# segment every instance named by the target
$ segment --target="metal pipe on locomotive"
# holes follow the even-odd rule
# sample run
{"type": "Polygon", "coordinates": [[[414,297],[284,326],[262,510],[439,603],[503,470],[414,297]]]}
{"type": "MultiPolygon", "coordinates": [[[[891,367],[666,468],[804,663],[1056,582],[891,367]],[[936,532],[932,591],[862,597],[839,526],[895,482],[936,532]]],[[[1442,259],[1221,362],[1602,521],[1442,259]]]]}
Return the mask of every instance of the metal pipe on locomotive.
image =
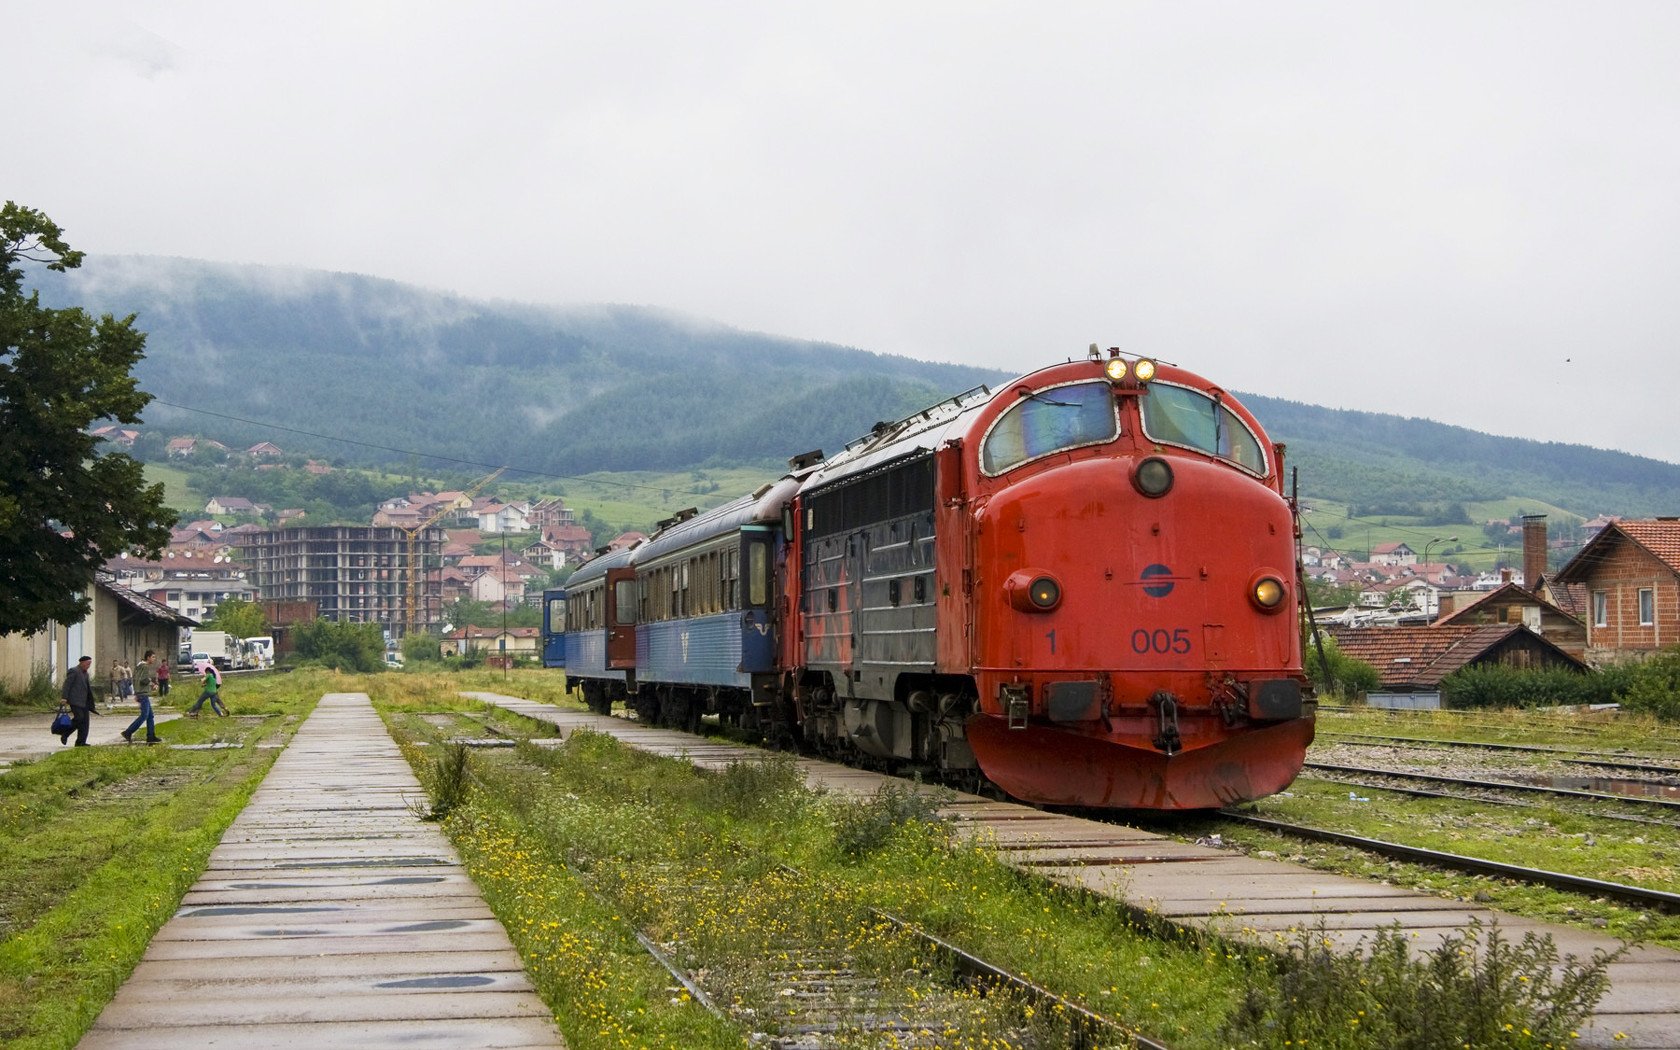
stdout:
{"type": "Polygon", "coordinates": [[[692,727],[706,713],[821,753],[919,770],[956,783],[992,782],[1019,799],[1046,804],[1155,809],[1200,809],[1273,794],[1295,779],[1313,734],[1314,706],[1302,672],[1296,514],[1283,489],[1283,452],[1230,394],[1185,369],[1092,347],[1089,357],[1040,369],[996,391],[980,387],[871,432],[832,457],[797,456],[782,479],[703,515],[684,511],[642,545],[587,562],[545,604],[545,663],[563,668],[597,712],[623,700],[644,720],[692,727]]]}

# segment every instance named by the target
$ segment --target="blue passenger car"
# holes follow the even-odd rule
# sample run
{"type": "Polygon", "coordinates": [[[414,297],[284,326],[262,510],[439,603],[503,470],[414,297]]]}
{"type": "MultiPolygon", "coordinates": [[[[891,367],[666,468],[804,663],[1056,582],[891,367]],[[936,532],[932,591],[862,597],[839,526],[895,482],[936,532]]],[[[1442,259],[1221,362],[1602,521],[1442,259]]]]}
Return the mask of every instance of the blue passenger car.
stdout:
{"type": "Polygon", "coordinates": [[[568,581],[563,593],[562,621],[554,622],[552,603],[545,606],[544,664],[565,667],[569,682],[582,690],[590,708],[605,714],[614,698],[624,697],[627,680],[633,677],[633,647],[626,662],[622,644],[626,640],[633,646],[634,603],[625,601],[627,591],[634,592],[630,569],[631,549],[623,549],[603,554],[580,567],[568,581]]]}

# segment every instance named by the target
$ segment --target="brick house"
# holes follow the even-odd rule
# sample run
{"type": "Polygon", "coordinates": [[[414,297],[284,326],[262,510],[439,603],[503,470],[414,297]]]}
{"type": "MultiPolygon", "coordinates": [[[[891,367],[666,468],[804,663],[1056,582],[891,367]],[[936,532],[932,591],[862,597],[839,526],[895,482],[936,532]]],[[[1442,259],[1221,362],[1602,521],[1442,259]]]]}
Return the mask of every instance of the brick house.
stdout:
{"type": "Polygon", "coordinates": [[[1586,592],[1587,661],[1596,664],[1641,657],[1680,644],[1680,517],[1610,522],[1550,579],[1553,586],[1578,587],[1586,592]]]}

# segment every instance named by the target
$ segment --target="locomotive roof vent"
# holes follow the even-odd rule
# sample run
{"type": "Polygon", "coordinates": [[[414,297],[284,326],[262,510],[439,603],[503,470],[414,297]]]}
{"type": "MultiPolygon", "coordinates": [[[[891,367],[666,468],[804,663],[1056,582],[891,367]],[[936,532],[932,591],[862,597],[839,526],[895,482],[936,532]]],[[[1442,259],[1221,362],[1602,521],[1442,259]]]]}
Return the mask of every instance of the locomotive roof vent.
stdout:
{"type": "Polygon", "coordinates": [[[824,453],[820,448],[790,457],[788,461],[789,470],[800,470],[821,462],[824,458],[824,453]]]}

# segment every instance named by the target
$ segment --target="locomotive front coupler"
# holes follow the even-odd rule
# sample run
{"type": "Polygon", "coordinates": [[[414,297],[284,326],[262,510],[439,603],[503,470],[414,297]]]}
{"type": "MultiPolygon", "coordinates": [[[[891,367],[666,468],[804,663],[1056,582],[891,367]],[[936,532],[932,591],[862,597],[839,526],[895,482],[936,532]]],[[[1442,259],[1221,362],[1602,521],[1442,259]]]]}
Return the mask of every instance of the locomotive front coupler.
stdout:
{"type": "Polygon", "coordinates": [[[1178,700],[1175,695],[1166,690],[1159,690],[1150,697],[1149,706],[1156,711],[1158,732],[1151,742],[1161,751],[1170,757],[1182,749],[1182,741],[1178,724],[1178,700]]]}

